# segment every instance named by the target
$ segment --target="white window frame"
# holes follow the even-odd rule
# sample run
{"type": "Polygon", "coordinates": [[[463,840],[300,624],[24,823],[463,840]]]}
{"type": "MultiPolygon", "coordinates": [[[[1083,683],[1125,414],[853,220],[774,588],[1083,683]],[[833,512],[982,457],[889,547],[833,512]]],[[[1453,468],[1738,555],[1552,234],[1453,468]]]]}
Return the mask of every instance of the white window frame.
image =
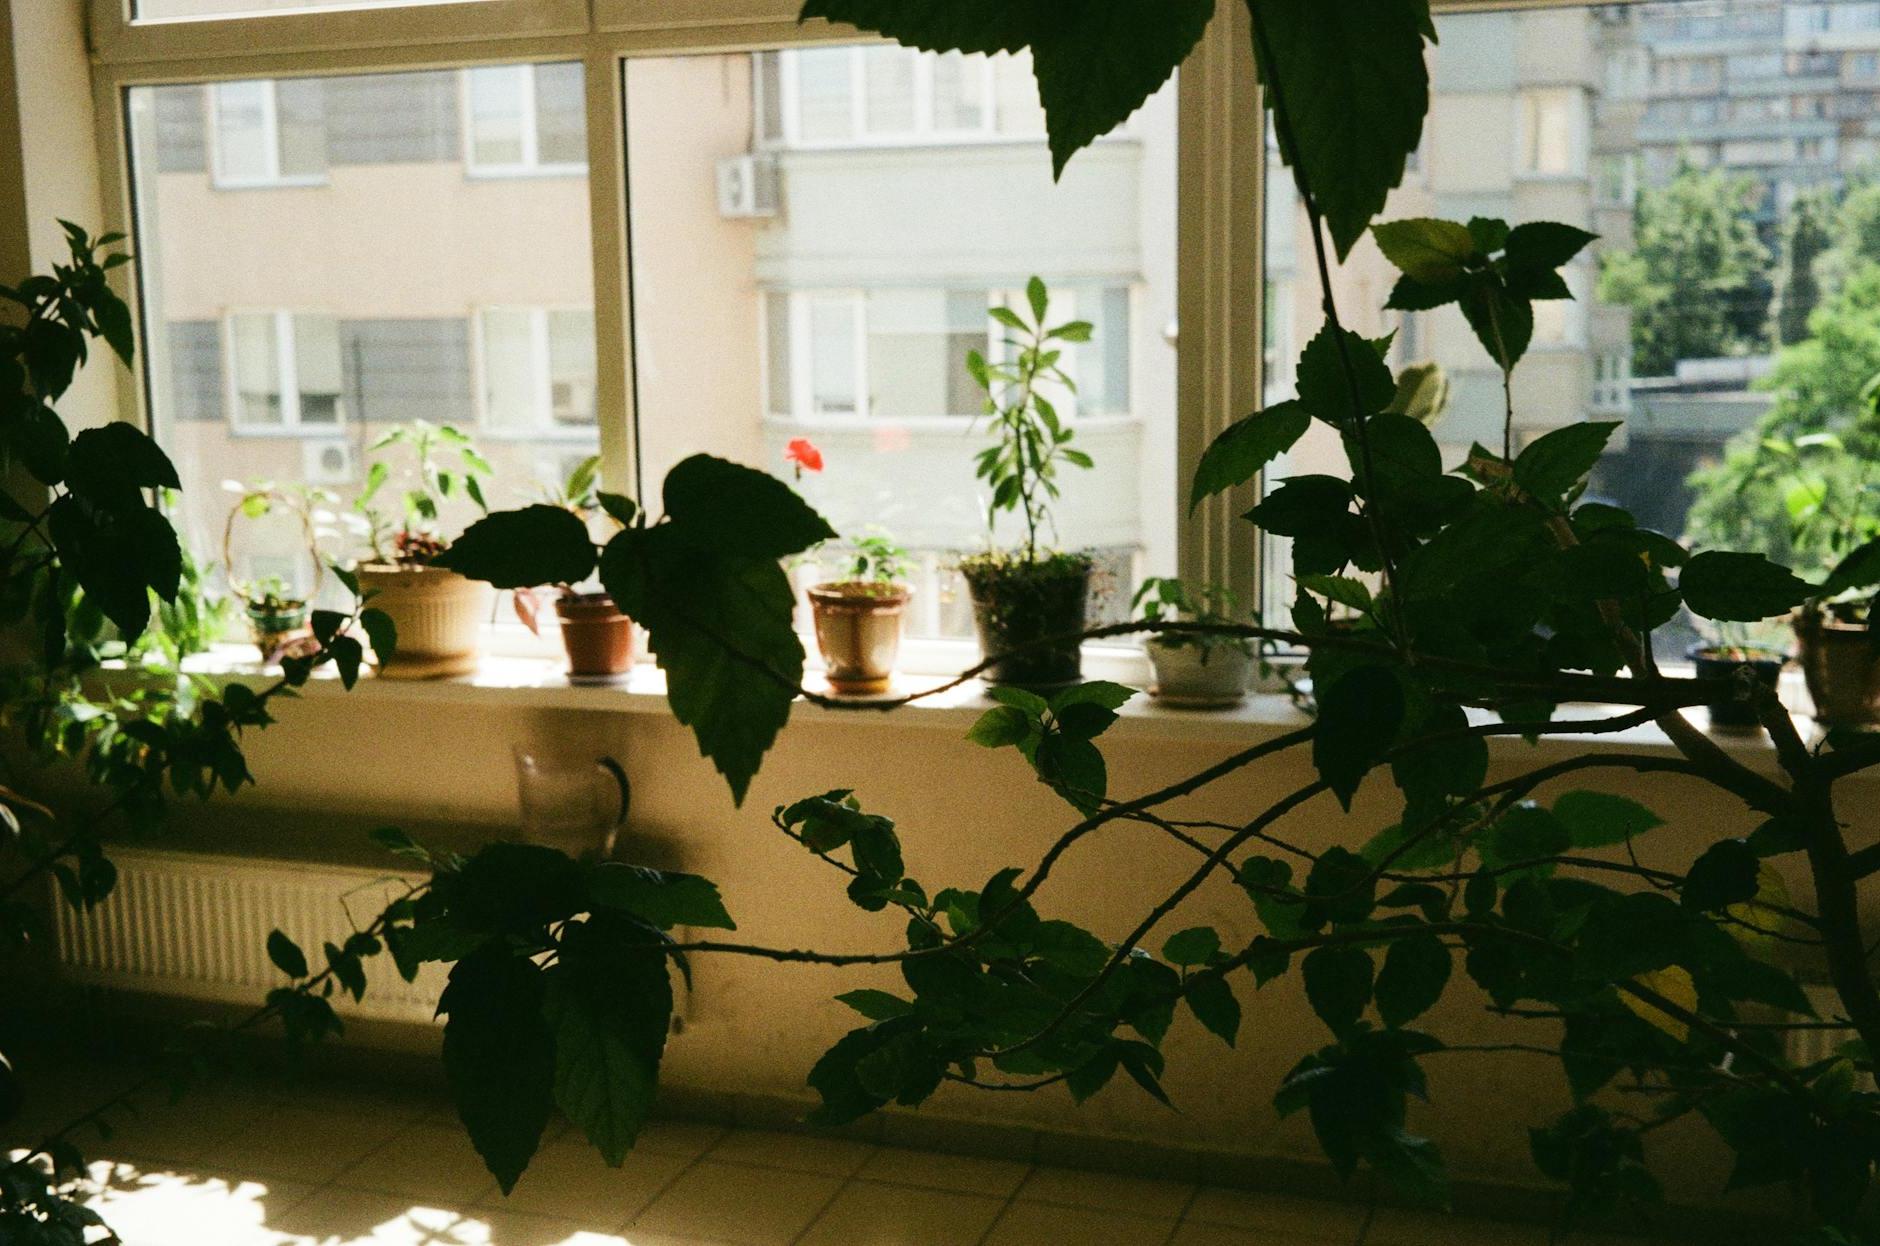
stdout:
{"type": "Polygon", "coordinates": [[[599,428],[598,400],[594,425],[560,425],[553,420],[552,376],[549,319],[553,312],[593,312],[588,306],[568,304],[540,305],[501,303],[476,306],[471,315],[472,371],[477,436],[490,441],[579,442],[591,441],[599,428]],[[486,316],[493,312],[525,313],[529,319],[532,406],[530,425],[525,428],[499,427],[493,420],[489,402],[489,357],[486,316]]]}
{"type": "MultiPolygon", "coordinates": [[[[942,130],[934,122],[934,55],[920,54],[914,58],[914,124],[909,131],[875,132],[868,130],[866,45],[849,47],[849,136],[841,138],[805,138],[801,124],[800,63],[793,49],[782,49],[778,67],[779,100],[765,102],[779,111],[782,147],[800,150],[837,150],[873,147],[919,147],[955,144],[1036,141],[1032,136],[1002,133],[999,129],[996,73],[992,56],[980,55],[976,59],[984,107],[980,126],[942,130]]],[[[753,97],[761,91],[753,65],[753,97]]]]}
{"type": "Polygon", "coordinates": [[[208,83],[204,88],[205,127],[209,149],[212,185],[218,189],[233,190],[324,186],[329,182],[329,174],[283,174],[281,170],[281,142],[279,118],[278,79],[256,79],[208,83]],[[223,133],[217,97],[228,88],[261,86],[263,155],[268,170],[261,174],[236,174],[225,171],[223,133]]]}
{"type": "Polygon", "coordinates": [[[462,159],[467,176],[476,179],[493,179],[583,176],[588,173],[587,161],[542,162],[540,153],[539,108],[536,89],[536,63],[524,63],[465,67],[458,75],[459,119],[462,159]],[[513,162],[486,162],[477,160],[475,126],[471,81],[476,72],[490,70],[516,71],[521,84],[518,106],[520,128],[521,158],[513,162]]]}
{"type": "MultiPolygon", "coordinates": [[[[220,320],[220,343],[223,361],[223,387],[226,419],[231,435],[241,437],[305,437],[311,433],[325,436],[339,433],[349,424],[342,387],[337,419],[331,422],[306,421],[303,417],[294,324],[297,316],[325,316],[329,313],[302,309],[236,307],[226,310],[220,320]],[[273,325],[277,378],[280,387],[282,420],[276,425],[243,423],[235,323],[241,317],[271,316],[273,325]]],[[[342,383],[344,378],[344,354],[342,346],[340,363],[342,383]]]]}

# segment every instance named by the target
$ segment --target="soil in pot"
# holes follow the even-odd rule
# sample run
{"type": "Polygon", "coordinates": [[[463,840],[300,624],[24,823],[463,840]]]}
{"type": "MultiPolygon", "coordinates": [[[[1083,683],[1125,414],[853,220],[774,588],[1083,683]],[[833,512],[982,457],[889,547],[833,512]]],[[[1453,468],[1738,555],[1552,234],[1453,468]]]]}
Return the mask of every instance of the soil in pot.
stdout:
{"type": "Polygon", "coordinates": [[[1155,673],[1154,695],[1169,704],[1202,708],[1222,708],[1235,705],[1244,700],[1255,659],[1248,649],[1232,643],[1181,643],[1162,637],[1151,637],[1144,646],[1155,673]]]}
{"type": "Polygon", "coordinates": [[[852,695],[882,693],[889,689],[897,665],[905,608],[911,594],[905,585],[867,581],[819,583],[808,590],[818,647],[823,657],[829,683],[837,693],[852,695]]]}
{"type": "Polygon", "coordinates": [[[963,560],[959,568],[969,588],[981,650],[992,663],[983,674],[987,682],[1044,691],[1077,682],[1081,676],[1080,633],[1086,628],[1092,563],[1088,555],[1056,554],[1032,563],[993,555],[963,560]]]}
{"type": "Polygon", "coordinates": [[[606,593],[563,594],[554,603],[571,677],[600,678],[619,676],[631,670],[634,659],[633,623],[606,593]]]}
{"type": "Polygon", "coordinates": [[[1880,728],[1880,651],[1866,622],[1836,620],[1813,611],[1798,615],[1793,623],[1799,647],[1798,658],[1818,719],[1823,725],[1870,730],[1880,728]]]}
{"type": "Polygon", "coordinates": [[[471,580],[449,569],[423,565],[362,564],[355,572],[362,590],[373,593],[370,604],[390,616],[397,630],[396,651],[389,662],[378,661],[380,676],[395,679],[443,678],[471,673],[480,659],[483,629],[493,610],[494,590],[487,583],[471,580]]]}
{"type": "MultiPolygon", "coordinates": [[[[1772,690],[1777,687],[1781,671],[1787,660],[1786,655],[1765,649],[1696,647],[1689,652],[1699,678],[1728,678],[1747,666],[1760,684],[1772,690]]],[[[1729,730],[1756,730],[1761,728],[1756,707],[1751,701],[1727,700],[1708,706],[1711,727],[1729,730]]]]}

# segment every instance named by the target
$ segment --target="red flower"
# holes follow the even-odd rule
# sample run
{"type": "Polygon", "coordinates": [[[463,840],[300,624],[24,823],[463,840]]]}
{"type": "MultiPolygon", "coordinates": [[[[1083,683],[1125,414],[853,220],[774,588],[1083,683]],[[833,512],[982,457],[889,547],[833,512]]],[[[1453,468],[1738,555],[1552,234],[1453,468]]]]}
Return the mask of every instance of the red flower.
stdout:
{"type": "Polygon", "coordinates": [[[822,472],[824,464],[821,452],[807,437],[795,437],[788,442],[783,457],[795,466],[799,473],[803,470],[814,472],[822,472]]]}

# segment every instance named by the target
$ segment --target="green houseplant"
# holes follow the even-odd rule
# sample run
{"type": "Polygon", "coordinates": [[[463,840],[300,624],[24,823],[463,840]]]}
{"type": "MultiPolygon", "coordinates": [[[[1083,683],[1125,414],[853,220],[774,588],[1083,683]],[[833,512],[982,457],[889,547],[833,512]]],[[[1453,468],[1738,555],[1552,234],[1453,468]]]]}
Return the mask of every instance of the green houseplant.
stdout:
{"type": "Polygon", "coordinates": [[[313,602],[324,582],[325,562],[321,555],[314,517],[315,506],[335,500],[326,490],[261,482],[239,487],[240,493],[225,522],[222,545],[224,566],[233,594],[241,601],[264,661],[273,661],[297,648],[310,652],[314,647],[310,618],[313,602]],[[276,515],[286,515],[299,529],[299,538],[312,570],[306,585],[290,585],[283,574],[265,574],[252,579],[237,572],[236,533],[242,521],[260,521],[276,515]]]}
{"type": "Polygon", "coordinates": [[[451,547],[443,526],[443,507],[461,496],[486,513],[481,483],[492,469],[467,435],[452,426],[416,421],[392,428],[374,443],[366,483],[354,506],[367,522],[371,553],[354,569],[360,586],[374,597],[375,605],[393,619],[401,642],[396,663],[378,662],[380,674],[389,678],[424,679],[464,675],[475,669],[482,651],[482,629],[492,616],[495,601],[489,588],[452,570],[439,559],[451,547]],[[381,510],[379,496],[394,477],[391,452],[408,452],[404,473],[394,485],[398,493],[396,512],[381,510]]]}
{"type": "Polygon", "coordinates": [[[1002,342],[1010,358],[990,363],[979,351],[968,352],[967,369],[985,393],[984,412],[995,441],[977,456],[976,475],[992,489],[987,525],[994,530],[1000,513],[1015,513],[1023,520],[1024,544],[1012,550],[993,549],[961,558],[958,568],[968,587],[981,648],[988,661],[984,676],[992,683],[1046,688],[1074,682],[1081,672],[1080,634],[1086,624],[1092,561],[1088,553],[1053,550],[1042,537],[1052,525],[1051,506],[1059,496],[1058,466],[1092,467],[1090,457],[1071,446],[1074,432],[1063,424],[1043,388],[1053,385],[1074,392],[1074,383],[1059,365],[1062,345],[1089,340],[1093,326],[1084,320],[1048,325],[1049,293],[1043,281],[1034,275],[1026,285],[1026,315],[1007,307],[993,307],[989,315],[1007,335],[1002,342]]]}
{"type": "MultiPolygon", "coordinates": [[[[1245,637],[1209,630],[1186,633],[1173,631],[1149,633],[1142,643],[1156,675],[1151,692],[1168,703],[1199,708],[1226,708],[1244,701],[1250,681],[1260,664],[1258,643],[1245,637]]],[[[1131,604],[1145,623],[1186,622],[1206,628],[1229,627],[1239,621],[1233,594],[1220,585],[1208,584],[1192,589],[1177,578],[1150,578],[1140,586],[1131,604]]]]}
{"type": "MultiPolygon", "coordinates": [[[[633,623],[608,593],[563,582],[548,589],[519,587],[511,597],[516,614],[531,631],[540,634],[542,604],[545,592],[552,604],[571,680],[609,682],[630,673],[635,658],[633,623]]],[[[601,459],[593,455],[577,464],[565,482],[544,499],[547,504],[569,511],[587,525],[608,509],[604,495],[597,489],[601,459]]],[[[439,560],[439,565],[449,566],[448,550],[439,560]]]]}
{"type": "Polygon", "coordinates": [[[905,609],[912,593],[905,580],[909,565],[906,552],[886,533],[872,532],[854,540],[843,558],[845,573],[841,578],[812,585],[807,592],[812,610],[816,637],[831,688],[841,694],[873,694],[889,690],[897,666],[905,609]]]}

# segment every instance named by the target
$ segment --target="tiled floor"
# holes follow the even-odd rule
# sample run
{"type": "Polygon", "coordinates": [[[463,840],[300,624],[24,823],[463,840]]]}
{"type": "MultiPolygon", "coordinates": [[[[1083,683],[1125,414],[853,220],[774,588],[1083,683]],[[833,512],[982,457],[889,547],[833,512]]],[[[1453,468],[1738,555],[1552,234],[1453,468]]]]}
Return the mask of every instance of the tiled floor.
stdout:
{"type": "MultiPolygon", "coordinates": [[[[578,1135],[554,1131],[511,1196],[503,1198],[447,1112],[422,1097],[352,1100],[270,1086],[198,1091],[178,1106],[153,1109],[92,1150],[103,1189],[93,1204],[130,1246],[704,1246],[708,1244],[850,1246],[1029,1246],[1330,1246],[1357,1241],[1363,1214],[1358,1208],[1165,1181],[878,1146],[844,1139],[670,1122],[651,1125],[622,1169],[608,1169],[578,1135]]],[[[1365,1240],[1369,1246],[1541,1246],[1544,1231],[1382,1211],[1365,1240]]]]}

